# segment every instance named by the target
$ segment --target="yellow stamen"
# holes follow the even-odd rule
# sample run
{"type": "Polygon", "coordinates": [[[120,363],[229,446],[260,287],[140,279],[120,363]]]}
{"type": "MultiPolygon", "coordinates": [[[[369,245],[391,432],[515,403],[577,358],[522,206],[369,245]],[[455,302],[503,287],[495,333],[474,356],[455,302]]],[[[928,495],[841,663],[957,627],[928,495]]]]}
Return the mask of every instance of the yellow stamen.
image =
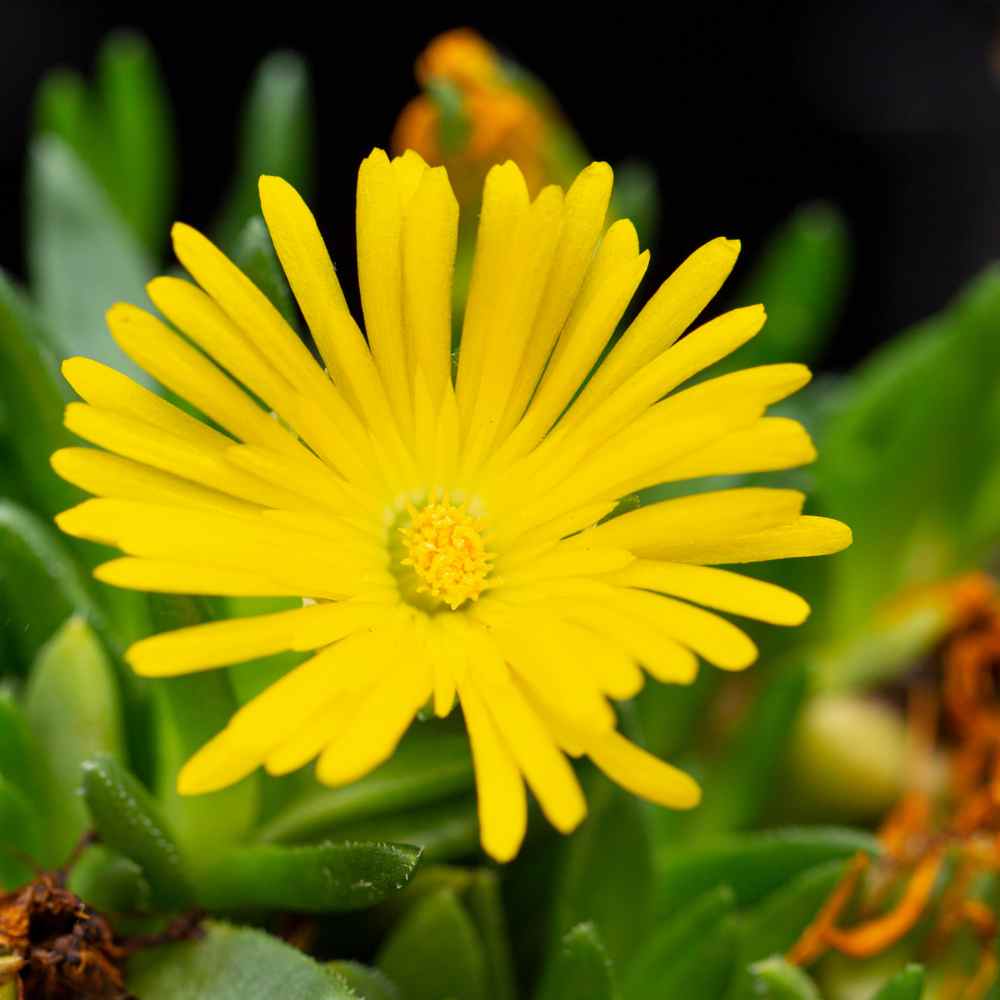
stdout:
{"type": "Polygon", "coordinates": [[[468,600],[476,600],[484,590],[493,557],[486,549],[481,520],[469,514],[464,504],[460,506],[452,505],[446,496],[440,501],[428,502],[420,511],[409,506],[410,524],[399,528],[407,553],[400,565],[411,567],[417,579],[417,592],[428,594],[456,609],[468,600]]]}

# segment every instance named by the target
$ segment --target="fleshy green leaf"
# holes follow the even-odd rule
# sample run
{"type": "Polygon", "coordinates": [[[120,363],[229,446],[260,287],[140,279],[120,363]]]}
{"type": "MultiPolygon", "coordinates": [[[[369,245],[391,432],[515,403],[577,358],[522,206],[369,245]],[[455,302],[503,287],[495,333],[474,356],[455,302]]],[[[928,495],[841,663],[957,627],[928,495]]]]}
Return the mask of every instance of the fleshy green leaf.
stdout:
{"type": "Polygon", "coordinates": [[[479,869],[472,874],[470,883],[463,895],[463,901],[477,927],[483,941],[491,1000],[516,1000],[515,976],[501,893],[500,880],[495,872],[487,869],[479,869]]]}
{"type": "Polygon", "coordinates": [[[401,1000],[400,993],[394,984],[380,971],[353,961],[337,961],[329,963],[329,968],[342,978],[361,1000],[401,1000]]]}
{"type": "Polygon", "coordinates": [[[326,843],[304,846],[255,845],[229,848],[219,855],[196,858],[199,901],[209,909],[285,909],[316,912],[344,911],[371,906],[405,887],[421,855],[419,849],[408,845],[371,842],[367,843],[326,843]]]}
{"type": "Polygon", "coordinates": [[[66,550],[62,539],[55,530],[29,511],[13,503],[0,500],[0,610],[9,630],[12,642],[24,664],[30,663],[41,648],[70,616],[74,614],[102,633],[106,633],[104,615],[97,606],[77,565],[66,550]]]}
{"type": "Polygon", "coordinates": [[[86,849],[72,870],[68,886],[90,905],[102,913],[137,914],[145,912],[149,909],[151,901],[151,890],[140,866],[129,858],[98,843],[86,849]]]}
{"type": "Polygon", "coordinates": [[[103,118],[103,137],[112,151],[111,168],[108,190],[126,221],[149,251],[159,252],[165,240],[172,210],[174,155],[170,103],[152,48],[145,39],[135,33],[119,32],[105,42],[98,59],[97,84],[103,118]]]}
{"type": "Polygon", "coordinates": [[[376,964],[397,986],[406,1000],[440,1000],[451,997],[467,1000],[487,1000],[490,996],[487,961],[483,944],[473,922],[453,891],[445,889],[428,897],[411,909],[396,927],[378,954],[376,964]]]}
{"type": "Polygon", "coordinates": [[[27,795],[32,796],[37,792],[38,780],[37,768],[38,760],[38,748],[31,736],[26,718],[22,709],[9,692],[0,690],[0,774],[27,795]]]}
{"type": "Polygon", "coordinates": [[[30,150],[28,196],[28,260],[44,331],[57,358],[81,355],[99,360],[131,375],[144,384],[152,385],[151,379],[127,358],[111,337],[105,323],[105,311],[118,300],[146,304],[144,285],[154,274],[154,267],[139,242],[114,209],[107,197],[76,155],[61,139],[50,135],[37,139],[30,150]]]}
{"type": "Polygon", "coordinates": [[[780,830],[721,837],[711,842],[682,847],[670,845],[658,862],[657,912],[664,915],[674,913],[689,900],[715,886],[730,885],[740,905],[754,903],[801,873],[825,862],[849,858],[858,851],[865,851],[874,856],[882,853],[878,841],[868,833],[845,828],[785,828],[780,830]]]}
{"type": "MultiPolygon", "coordinates": [[[[371,820],[375,828],[380,818],[395,814],[402,824],[411,823],[415,832],[433,830],[435,819],[429,813],[422,824],[419,807],[443,801],[472,786],[474,778],[466,734],[447,730],[435,723],[424,723],[413,727],[390,759],[367,777],[340,788],[332,789],[315,784],[291,802],[258,831],[258,837],[261,841],[292,843],[341,833],[359,823],[371,820]]],[[[439,813],[438,820],[448,826],[440,831],[445,839],[459,826],[458,834],[465,835],[464,810],[439,813]]],[[[406,842],[419,842],[406,837],[406,842]]]]}
{"type": "Polygon", "coordinates": [[[9,425],[6,429],[7,451],[11,464],[9,471],[17,480],[37,508],[51,516],[79,501],[82,493],[55,475],[49,464],[49,457],[54,450],[72,443],[74,439],[62,425],[63,406],[70,396],[68,387],[58,373],[56,359],[45,343],[34,311],[20,291],[6,275],[0,272],[0,406],[9,425]]]}
{"type": "Polygon", "coordinates": [[[27,863],[28,859],[34,860],[34,855],[42,839],[42,822],[38,812],[21,789],[0,774],[0,889],[12,889],[31,878],[33,873],[27,863]]]}
{"type": "Polygon", "coordinates": [[[923,967],[916,964],[911,964],[887,981],[883,987],[875,994],[872,1000],[920,1000],[923,994],[925,977],[923,967]]]}
{"type": "Polygon", "coordinates": [[[25,695],[25,712],[33,738],[40,749],[39,764],[43,779],[47,824],[47,842],[44,861],[48,864],[60,865],[89,825],[87,811],[80,794],[82,762],[96,754],[123,755],[123,737],[119,693],[112,668],[101,645],[87,623],[78,617],[71,617],[42,649],[32,668],[25,695]]]}
{"type": "Polygon", "coordinates": [[[776,779],[783,763],[794,725],[808,689],[808,673],[801,665],[793,664],[783,668],[757,695],[746,717],[719,761],[703,781],[704,803],[692,814],[691,831],[695,837],[748,828],[755,823],[774,795],[776,779]]]}
{"type": "Polygon", "coordinates": [[[671,995],[664,985],[667,980],[673,981],[678,969],[683,969],[690,955],[719,927],[725,923],[734,910],[735,896],[728,886],[721,886],[702,895],[689,904],[678,909],[666,923],[659,927],[642,942],[641,948],[626,969],[622,993],[624,1000],[657,1000],[661,997],[671,995]]]}
{"type": "Polygon", "coordinates": [[[730,992],[730,997],[750,1000],[755,995],[751,969],[752,964],[772,955],[786,952],[800,936],[840,881],[845,869],[845,861],[834,861],[813,867],[797,875],[743,917],[740,923],[738,960],[741,971],[730,992]]]}
{"type": "Polygon", "coordinates": [[[613,962],[620,964],[627,962],[652,925],[654,876],[651,837],[643,807],[635,798],[594,772],[588,788],[588,818],[575,834],[564,842],[560,874],[554,896],[553,937],[557,941],[574,926],[582,922],[593,922],[613,962]]]}
{"type": "Polygon", "coordinates": [[[233,253],[233,261],[267,297],[294,329],[299,327],[298,312],[265,223],[261,215],[255,214],[249,218],[237,238],[233,253]]]}
{"type": "Polygon", "coordinates": [[[83,783],[84,797],[95,827],[104,843],[134,861],[141,869],[152,891],[154,900],[166,908],[180,908],[191,904],[194,896],[184,859],[155,802],[140,782],[112,757],[98,754],[87,760],[83,767],[83,783]]]}
{"type": "Polygon", "coordinates": [[[248,220],[259,212],[257,182],[262,174],[278,175],[289,182],[305,197],[309,196],[313,171],[314,145],[311,90],[306,63],[292,52],[275,52],[261,63],[253,82],[242,122],[240,149],[235,182],[217,229],[218,239],[224,247],[232,247],[248,220]]]}
{"type": "Polygon", "coordinates": [[[355,996],[342,980],[291,946],[258,930],[211,922],[206,925],[204,937],[141,952],[129,962],[127,989],[144,1000],[246,1000],[251,997],[276,998],[283,1000],[356,1000],[355,996]]]}
{"type": "Polygon", "coordinates": [[[573,928],[563,937],[554,954],[538,996],[538,1000],[618,1000],[619,994],[615,983],[611,961],[594,926],[586,923],[573,928]]]}
{"type": "Polygon", "coordinates": [[[779,362],[805,362],[816,356],[837,319],[843,305],[850,268],[850,243],[844,219],[835,206],[825,203],[803,205],[773,234],[753,263],[752,272],[735,297],[738,304],[763,303],[768,311],[767,324],[758,336],[712,369],[713,375],[758,365],[779,362]]]}
{"type": "Polygon", "coordinates": [[[753,996],[762,1000],[822,1000],[819,990],[807,973],[777,955],[754,964],[750,970],[753,988],[753,996]]]}

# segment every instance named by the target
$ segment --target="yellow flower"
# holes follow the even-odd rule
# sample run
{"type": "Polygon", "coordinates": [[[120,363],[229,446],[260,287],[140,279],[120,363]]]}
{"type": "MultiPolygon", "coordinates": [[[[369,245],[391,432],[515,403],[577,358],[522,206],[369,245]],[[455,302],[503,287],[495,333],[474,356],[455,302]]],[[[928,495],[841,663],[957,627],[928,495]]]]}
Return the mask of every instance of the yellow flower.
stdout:
{"type": "Polygon", "coordinates": [[[743,669],[757,656],[749,637],[708,608],[791,626],[809,613],[801,597],[714,566],[834,552],[851,540],[842,523],[802,514],[803,494],[787,489],[736,488],[664,501],[607,519],[621,497],[658,483],[795,466],[815,457],[809,437],[794,420],[765,416],[766,407],[804,386],[810,373],[798,364],[767,365],[672,391],[758,333],[766,318],[760,305],[726,312],[678,340],[712,298],[735,263],[739,244],[720,237],[695,252],[658,289],[587,382],[650,262],[628,220],[603,229],[613,176],[603,162],[585,169],[567,192],[549,186],[532,202],[520,171],[511,162],[493,169],[486,180],[472,283],[457,363],[451,353],[450,286],[459,213],[446,173],[410,153],[391,161],[378,149],[360,166],[357,203],[358,267],[367,340],[351,316],[314,218],[295,190],[277,177],[260,179],[261,206],[277,252],[323,362],[317,361],[262,293],[206,238],[184,224],[173,228],[175,254],[196,282],[163,276],[149,283],[149,297],[180,334],[142,309],[121,303],[109,311],[110,330],[127,355],[207,418],[197,419],[110,368],[81,357],[67,361],[63,372],[84,401],[67,406],[66,425],[101,450],[69,448],[52,456],[60,475],[96,496],[56,518],[66,533],[119,547],[126,554],[95,570],[103,582],[154,592],[308,597],[302,609],[182,629],[136,642],[126,657],[142,676],[166,676],[206,670],[287,649],[316,654],[245,706],[181,771],[179,789],[192,795],[226,787],[260,766],[281,775],[318,758],[317,776],[331,786],[355,781],[387,759],[423,705],[444,716],[460,701],[474,752],[483,847],[499,861],[515,856],[526,830],[526,783],[554,826],[570,832],[587,809],[568,757],[586,755],[624,788],[668,807],[692,808],[700,796],[692,779],[622,738],[610,700],[635,696],[646,672],[664,683],[690,683],[702,658],[726,670],[743,669]]]}

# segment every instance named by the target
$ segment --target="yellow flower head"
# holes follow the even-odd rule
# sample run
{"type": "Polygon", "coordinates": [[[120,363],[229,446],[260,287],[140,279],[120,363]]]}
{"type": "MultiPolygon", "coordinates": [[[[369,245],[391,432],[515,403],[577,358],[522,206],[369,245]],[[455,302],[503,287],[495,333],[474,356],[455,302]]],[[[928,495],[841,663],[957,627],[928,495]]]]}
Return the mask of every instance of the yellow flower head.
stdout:
{"type": "Polygon", "coordinates": [[[613,174],[603,162],[586,168],[567,191],[548,186],[533,201],[516,165],[496,166],[486,179],[472,281],[457,360],[452,357],[451,281],[459,213],[446,172],[409,153],[393,160],[377,149],[360,166],[357,203],[358,265],[367,340],[349,311],[315,220],[298,194],[278,177],[260,179],[261,204],[275,247],[323,362],[318,362],[263,294],[206,238],[183,224],[173,228],[175,254],[194,280],[160,276],[149,284],[149,296],[172,327],[136,306],[116,304],[108,314],[112,333],[127,355],[207,418],[197,419],[117,372],[84,357],[67,360],[63,372],[84,401],[67,406],[66,426],[99,448],[57,451],[52,464],[63,477],[97,496],[57,517],[64,532],[119,547],[126,554],[97,568],[97,578],[119,586],[162,592],[309,597],[302,609],[187,628],[141,640],[126,655],[138,674],[165,676],[209,669],[285,650],[313,651],[312,657],[245,706],[181,771],[179,789],[191,795],[220,789],[260,767],[281,775],[318,758],[317,776],[330,786],[355,781],[386,760],[424,705],[443,717],[460,701],[474,753],[483,847],[500,861],[515,856],[526,830],[526,784],[558,830],[571,831],[587,810],[569,758],[585,754],[623,787],[667,807],[692,808],[700,796],[694,781],[621,737],[611,700],[635,696],[646,672],[664,683],[689,683],[701,657],[724,670],[743,669],[757,654],[746,634],[707,608],[791,626],[809,613],[798,595],[713,565],[830,553],[849,544],[850,531],[837,521],[802,515],[803,494],[787,489],[738,488],[667,500],[609,518],[621,497],[661,482],[792,467],[815,457],[801,425],[764,412],[809,380],[800,364],[769,365],[679,387],[759,332],[765,317],[760,305],[725,312],[679,339],[720,287],[735,262],[739,244],[720,237],[697,250],[660,287],[593,372],[650,262],[628,220],[604,227],[613,174]]]}

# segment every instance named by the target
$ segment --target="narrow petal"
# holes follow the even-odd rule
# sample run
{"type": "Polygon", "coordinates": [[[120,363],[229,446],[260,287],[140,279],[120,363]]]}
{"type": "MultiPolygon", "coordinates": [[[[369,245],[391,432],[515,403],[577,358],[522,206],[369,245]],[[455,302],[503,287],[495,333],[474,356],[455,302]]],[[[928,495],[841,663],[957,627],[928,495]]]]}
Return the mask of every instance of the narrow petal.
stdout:
{"type": "Polygon", "coordinates": [[[710,539],[685,541],[679,539],[669,545],[660,545],[654,554],[663,559],[709,565],[714,564],[733,564],[832,554],[841,551],[852,543],[852,534],[849,527],[833,519],[811,516],[803,516],[789,523],[761,530],[757,532],[710,539]]]}
{"type": "MultiPolygon", "coordinates": [[[[263,574],[209,567],[199,564],[165,560],[124,557],[103,563],[93,570],[95,578],[105,583],[124,588],[155,592],[194,595],[221,596],[301,597],[301,588],[289,583],[272,580],[263,574]]],[[[310,596],[322,597],[329,596],[324,593],[310,596]]]]}
{"type": "Polygon", "coordinates": [[[674,809],[692,809],[701,801],[701,792],[696,782],[688,775],[645,751],[614,731],[589,740],[585,750],[595,764],[614,781],[630,792],[659,805],[674,809]]]}
{"type": "Polygon", "coordinates": [[[220,790],[234,784],[254,771],[260,765],[262,758],[258,755],[234,746],[223,731],[202,747],[180,770],[177,780],[177,790],[182,795],[200,795],[220,790]]]}

